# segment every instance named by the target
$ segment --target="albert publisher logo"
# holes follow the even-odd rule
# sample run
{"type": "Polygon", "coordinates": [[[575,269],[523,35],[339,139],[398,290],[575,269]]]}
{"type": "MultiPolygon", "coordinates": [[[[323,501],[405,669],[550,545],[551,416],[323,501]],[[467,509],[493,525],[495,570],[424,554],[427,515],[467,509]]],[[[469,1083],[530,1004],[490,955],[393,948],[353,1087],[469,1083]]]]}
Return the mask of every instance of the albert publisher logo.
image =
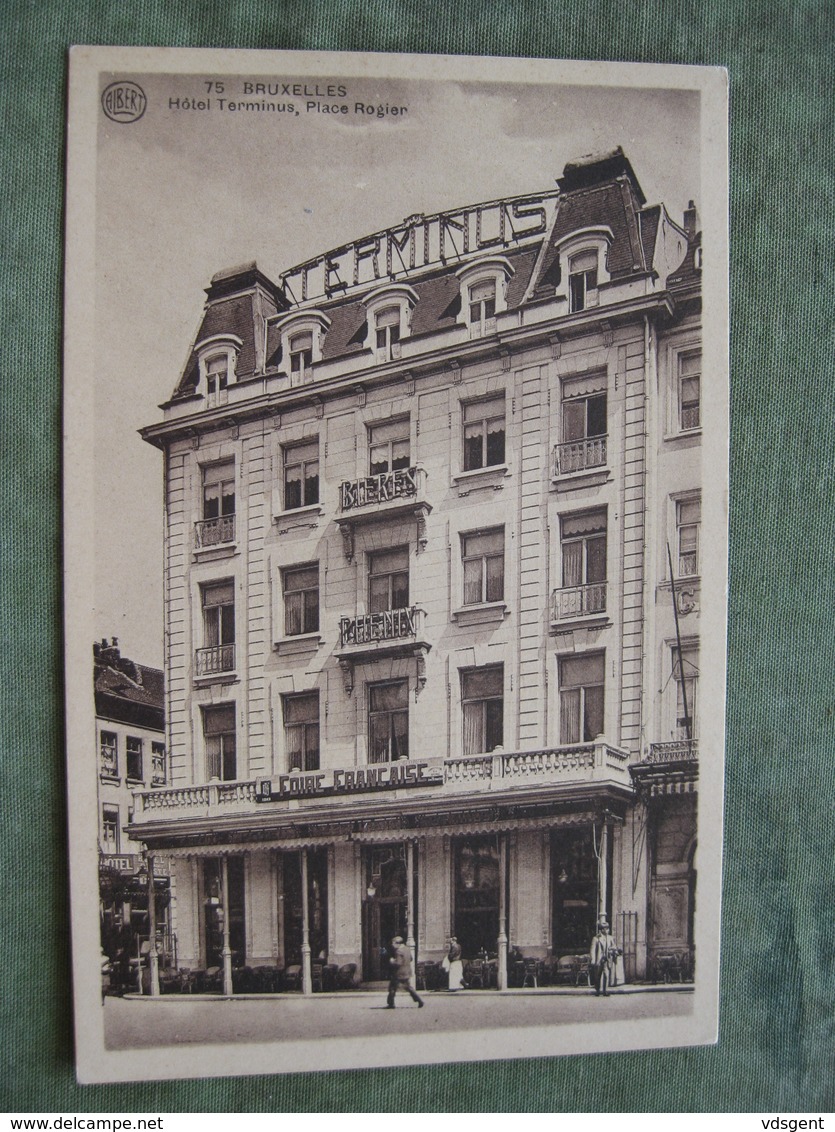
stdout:
{"type": "Polygon", "coordinates": [[[139,85],[133,82],[124,80],[110,83],[102,93],[101,101],[103,110],[107,117],[116,122],[123,123],[129,123],[139,120],[145,112],[147,101],[145,93],[139,85]]]}

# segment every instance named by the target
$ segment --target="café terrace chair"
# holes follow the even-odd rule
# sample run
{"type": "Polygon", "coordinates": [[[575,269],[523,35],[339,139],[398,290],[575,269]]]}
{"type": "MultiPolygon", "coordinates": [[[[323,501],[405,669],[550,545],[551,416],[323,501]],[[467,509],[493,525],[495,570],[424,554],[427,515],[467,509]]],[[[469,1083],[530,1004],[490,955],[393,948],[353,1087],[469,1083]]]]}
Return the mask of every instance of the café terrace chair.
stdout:
{"type": "Polygon", "coordinates": [[[522,987],[530,986],[534,988],[538,988],[538,981],[540,970],[540,963],[538,959],[532,957],[524,959],[524,972],[523,976],[522,987]]]}

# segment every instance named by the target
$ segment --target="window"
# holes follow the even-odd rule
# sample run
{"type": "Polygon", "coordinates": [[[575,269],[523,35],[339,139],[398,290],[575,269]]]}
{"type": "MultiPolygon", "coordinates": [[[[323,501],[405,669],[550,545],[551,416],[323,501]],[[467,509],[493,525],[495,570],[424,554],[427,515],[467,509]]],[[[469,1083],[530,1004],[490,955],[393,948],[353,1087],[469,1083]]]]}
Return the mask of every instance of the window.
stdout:
{"type": "Polygon", "coordinates": [[[698,647],[694,645],[683,645],[680,651],[677,646],[672,649],[673,676],[676,688],[675,740],[688,740],[696,737],[698,682],[699,671],[698,662],[698,647]]]}
{"type": "Polygon", "coordinates": [[[493,530],[477,532],[462,536],[462,552],[464,583],[464,605],[500,601],[504,598],[504,527],[493,530]]]}
{"type": "Polygon", "coordinates": [[[233,460],[208,466],[202,468],[203,486],[202,521],[197,524],[197,538],[198,546],[205,547],[233,541],[235,533],[234,517],[235,509],[235,473],[233,460]]]}
{"type": "Polygon", "coordinates": [[[498,845],[495,837],[468,838],[454,841],[454,921],[456,936],[465,956],[475,958],[496,952],[499,929],[500,879],[501,870],[498,845]]]}
{"type": "Polygon", "coordinates": [[[400,354],[401,324],[401,314],[399,306],[391,306],[378,311],[375,316],[375,334],[376,356],[378,361],[385,361],[398,358],[400,354]]]}
{"type": "Polygon", "coordinates": [[[562,552],[562,587],[559,597],[559,617],[603,612],[606,607],[607,518],[604,509],[583,514],[563,516],[561,520],[562,552]]]}
{"type": "Polygon", "coordinates": [[[503,686],[504,682],[503,665],[497,665],[462,672],[463,748],[465,756],[488,753],[503,744],[503,686]]]}
{"type": "Polygon", "coordinates": [[[464,457],[464,471],[505,464],[505,400],[503,396],[463,405],[464,457]]]}
{"type": "Polygon", "coordinates": [[[598,256],[596,251],[583,251],[569,258],[569,308],[571,312],[579,312],[596,303],[598,281],[597,277],[598,267],[598,256]]]}
{"type": "Polygon", "coordinates": [[[678,558],[678,572],[680,577],[699,575],[699,554],[700,513],[701,507],[699,498],[676,500],[676,518],[678,558]]]}
{"type": "Polygon", "coordinates": [[[233,670],[235,666],[235,627],[234,584],[231,579],[202,586],[202,600],[204,627],[204,647],[198,653],[198,675],[204,675],[233,670]]]}
{"type": "Polygon", "coordinates": [[[408,681],[401,680],[393,682],[369,686],[369,763],[390,762],[409,755],[408,731],[408,681]]]}
{"type": "Polygon", "coordinates": [[[143,743],[142,739],[138,737],[128,736],[126,740],[126,776],[129,781],[138,782],[143,780],[143,743]]]}
{"type": "Polygon", "coordinates": [[[209,357],[206,361],[206,372],[207,392],[210,397],[223,393],[227,390],[229,381],[229,358],[227,352],[209,357]]]}
{"type": "Polygon", "coordinates": [[[109,854],[118,854],[120,845],[119,830],[119,808],[104,806],[102,812],[102,831],[101,836],[103,852],[109,854]]]}
{"type": "Polygon", "coordinates": [[[389,610],[408,608],[409,602],[409,551],[407,546],[391,550],[378,552],[369,555],[369,586],[368,609],[369,613],[377,613],[389,610]]]}
{"type": "Polygon", "coordinates": [[[690,351],[678,355],[678,401],[679,427],[681,431],[700,428],[700,395],[701,351],[690,351]]]}
{"type": "Polygon", "coordinates": [[[604,730],[604,686],[605,664],[604,653],[562,658],[559,663],[560,691],[560,741],[562,745],[594,741],[604,730]]]}
{"type": "Polygon", "coordinates": [[[496,283],[494,279],[480,281],[474,284],[469,289],[469,322],[471,333],[475,336],[479,336],[494,332],[496,328],[496,283]]]}
{"type": "Polygon", "coordinates": [[[151,746],[152,762],[152,768],[151,785],[156,786],[165,785],[167,780],[165,744],[154,741],[151,746]]]}
{"type": "Polygon", "coordinates": [[[291,381],[301,382],[310,376],[313,357],[313,334],[310,330],[289,336],[289,348],[291,381]]]}
{"type": "Polygon", "coordinates": [[[116,733],[101,730],[100,735],[100,774],[108,777],[118,777],[118,741],[116,733]]]}
{"type": "Polygon", "coordinates": [[[318,563],[308,566],[285,570],[283,574],[284,602],[284,631],[286,636],[291,636],[317,632],[319,628],[319,572],[318,563]]]}
{"type": "Polygon", "coordinates": [[[372,426],[369,430],[369,470],[371,476],[404,469],[410,467],[410,425],[409,418],[404,418],[372,426]]]}
{"type": "Polygon", "coordinates": [[[228,781],[234,780],[237,776],[236,753],[236,728],[235,703],[202,708],[206,758],[207,778],[228,781]]]}
{"type": "Polygon", "coordinates": [[[562,442],[559,446],[557,472],[564,474],[606,465],[607,398],[605,373],[591,376],[566,380],[562,386],[562,442]]]}
{"type": "Polygon", "coordinates": [[[283,707],[285,744],[288,766],[292,770],[310,771],[319,769],[319,694],[315,692],[310,694],[289,695],[283,696],[283,707]]]}
{"type": "Polygon", "coordinates": [[[318,440],[302,444],[284,448],[284,503],[285,511],[319,503],[319,451],[318,440]]]}

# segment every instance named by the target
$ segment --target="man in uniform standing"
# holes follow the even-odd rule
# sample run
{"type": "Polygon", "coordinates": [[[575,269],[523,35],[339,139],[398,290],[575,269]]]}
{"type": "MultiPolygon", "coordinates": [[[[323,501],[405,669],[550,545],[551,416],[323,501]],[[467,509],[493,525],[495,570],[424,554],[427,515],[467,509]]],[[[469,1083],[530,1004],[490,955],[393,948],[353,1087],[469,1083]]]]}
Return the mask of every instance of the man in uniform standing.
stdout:
{"type": "Polygon", "coordinates": [[[597,932],[592,941],[590,951],[590,960],[594,981],[596,995],[607,994],[608,985],[611,979],[611,965],[615,957],[616,951],[615,943],[609,927],[607,917],[601,914],[598,921],[597,932]]]}
{"type": "Polygon", "coordinates": [[[410,950],[405,945],[402,936],[395,936],[392,941],[393,954],[390,959],[390,978],[387,1002],[387,1008],[395,1009],[395,996],[398,989],[403,989],[407,990],[412,999],[417,1002],[419,1007],[424,1007],[424,1002],[411,986],[412,972],[412,958],[410,950]]]}

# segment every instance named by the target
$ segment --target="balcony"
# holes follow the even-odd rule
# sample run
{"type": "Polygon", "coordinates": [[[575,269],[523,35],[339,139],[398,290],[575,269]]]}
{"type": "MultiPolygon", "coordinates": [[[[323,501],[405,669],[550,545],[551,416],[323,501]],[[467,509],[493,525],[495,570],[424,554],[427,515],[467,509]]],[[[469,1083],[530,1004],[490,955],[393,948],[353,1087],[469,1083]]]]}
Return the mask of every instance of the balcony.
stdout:
{"type": "Polygon", "coordinates": [[[683,762],[698,762],[698,739],[682,739],[674,741],[652,744],[645,762],[655,765],[683,762]]]}
{"type": "Polygon", "coordinates": [[[214,548],[235,542],[235,515],[231,514],[195,522],[195,546],[198,550],[214,548]]]}
{"type": "Polygon", "coordinates": [[[651,744],[648,752],[640,763],[633,764],[630,770],[636,785],[640,791],[650,798],[675,794],[697,794],[699,772],[698,761],[698,739],[679,739],[671,741],[651,744]]]}
{"type": "Polygon", "coordinates": [[[366,645],[375,646],[416,640],[421,627],[424,611],[418,606],[366,614],[353,618],[343,617],[340,621],[340,640],[339,647],[342,652],[366,645]]]}
{"type": "Polygon", "coordinates": [[[213,823],[227,815],[235,821],[235,829],[262,829],[265,821],[280,826],[282,822],[306,819],[327,822],[335,807],[344,822],[346,801],[351,819],[363,820],[362,805],[379,815],[381,798],[395,789],[397,813],[411,805],[437,817],[438,825],[444,825],[444,801],[448,799],[451,811],[459,816],[471,797],[473,805],[484,805],[485,796],[508,795],[515,802],[541,802],[595,794],[627,796],[632,794],[627,752],[603,742],[552,748],[449,758],[421,758],[420,754],[399,762],[359,768],[321,770],[312,775],[277,775],[267,779],[160,788],[136,792],[135,825],[140,826],[173,822],[172,828],[189,820],[215,828],[213,823]],[[360,786],[355,780],[370,768],[375,779],[360,786]],[[404,768],[411,769],[411,783],[423,789],[411,789],[404,768]],[[396,770],[401,779],[397,786],[389,780],[396,770]],[[350,775],[352,786],[348,790],[346,780],[350,775]]]}
{"type": "Polygon", "coordinates": [[[235,644],[225,644],[220,646],[198,649],[195,654],[195,672],[197,677],[209,677],[234,672],[235,668],[235,644]]]}
{"type": "Polygon", "coordinates": [[[607,583],[604,581],[569,587],[554,590],[552,595],[551,622],[555,624],[563,620],[606,613],[607,583]]]}
{"type": "Polygon", "coordinates": [[[344,481],[340,486],[340,512],[337,521],[343,536],[345,555],[349,561],[353,558],[354,529],[358,524],[414,517],[418,525],[418,550],[426,546],[426,518],[432,507],[426,500],[426,473],[422,467],[412,466],[365,477],[354,481],[344,481]]]}
{"type": "Polygon", "coordinates": [[[553,474],[554,478],[566,475],[605,467],[607,463],[607,435],[569,441],[556,445],[554,451],[553,474]]]}

